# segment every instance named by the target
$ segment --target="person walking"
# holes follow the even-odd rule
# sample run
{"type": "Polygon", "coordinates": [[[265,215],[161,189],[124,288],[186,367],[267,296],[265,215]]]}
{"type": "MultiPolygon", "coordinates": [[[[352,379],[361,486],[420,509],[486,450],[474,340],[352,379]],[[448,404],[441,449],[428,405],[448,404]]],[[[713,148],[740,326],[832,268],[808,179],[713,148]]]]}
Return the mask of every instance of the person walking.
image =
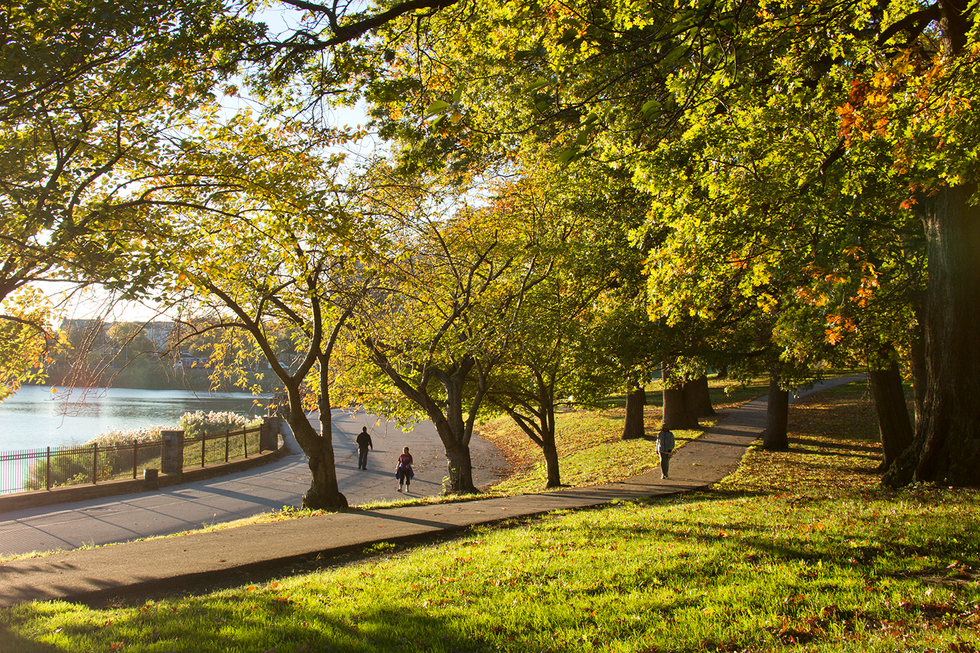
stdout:
{"type": "Polygon", "coordinates": [[[399,457],[395,475],[399,482],[398,491],[402,492],[403,484],[405,493],[409,491],[410,481],[415,476],[412,468],[413,460],[408,447],[405,447],[402,454],[399,457]]]}
{"type": "Polygon", "coordinates": [[[661,427],[657,437],[657,450],[659,454],[662,473],[662,479],[668,479],[669,465],[670,458],[675,444],[674,436],[665,423],[661,427]]]}
{"type": "Polygon", "coordinates": [[[373,443],[365,425],[356,438],[356,443],[358,447],[358,469],[366,470],[366,466],[369,446],[373,450],[373,443]]]}

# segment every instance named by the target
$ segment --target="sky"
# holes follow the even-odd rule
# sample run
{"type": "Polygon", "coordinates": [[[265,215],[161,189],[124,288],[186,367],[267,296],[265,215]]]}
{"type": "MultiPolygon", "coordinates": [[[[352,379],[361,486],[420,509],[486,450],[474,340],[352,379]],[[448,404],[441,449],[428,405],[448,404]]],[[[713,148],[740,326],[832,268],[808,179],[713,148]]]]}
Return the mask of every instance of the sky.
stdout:
{"type": "MultiPolygon", "coordinates": [[[[174,314],[162,313],[162,308],[158,305],[135,302],[111,302],[109,293],[93,287],[68,299],[63,296],[68,287],[55,285],[44,288],[49,296],[63,308],[63,316],[76,319],[97,317],[111,321],[131,321],[142,322],[174,319],[174,314]]],[[[282,5],[266,8],[257,18],[267,24],[272,35],[288,34],[299,22],[300,12],[282,5]]],[[[365,126],[368,122],[365,105],[360,104],[351,108],[344,107],[333,109],[327,117],[329,127],[365,126]]],[[[247,109],[255,113],[262,112],[260,104],[245,93],[244,85],[239,79],[238,86],[242,94],[222,97],[221,101],[228,118],[238,111],[247,109]]],[[[343,151],[356,158],[367,157],[378,147],[378,141],[371,135],[357,143],[353,149],[348,147],[343,151]]]]}

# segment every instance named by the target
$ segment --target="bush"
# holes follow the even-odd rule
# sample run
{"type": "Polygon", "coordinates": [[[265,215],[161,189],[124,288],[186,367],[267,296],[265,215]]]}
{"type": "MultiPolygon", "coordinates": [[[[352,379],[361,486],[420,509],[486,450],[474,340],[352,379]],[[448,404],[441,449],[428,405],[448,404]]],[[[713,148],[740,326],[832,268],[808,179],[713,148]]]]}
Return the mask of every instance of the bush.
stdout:
{"type": "Polygon", "coordinates": [[[85,443],[83,446],[91,446],[97,443],[100,447],[109,446],[128,446],[136,443],[141,445],[159,441],[161,438],[161,431],[170,427],[160,426],[153,426],[127,430],[124,431],[113,428],[106,432],[100,434],[85,443]]]}
{"type": "Polygon", "coordinates": [[[230,430],[239,430],[246,426],[253,427],[261,424],[261,419],[253,420],[231,412],[208,412],[198,411],[191,413],[186,413],[179,419],[179,428],[183,430],[185,438],[194,438],[222,434],[230,430]]]}

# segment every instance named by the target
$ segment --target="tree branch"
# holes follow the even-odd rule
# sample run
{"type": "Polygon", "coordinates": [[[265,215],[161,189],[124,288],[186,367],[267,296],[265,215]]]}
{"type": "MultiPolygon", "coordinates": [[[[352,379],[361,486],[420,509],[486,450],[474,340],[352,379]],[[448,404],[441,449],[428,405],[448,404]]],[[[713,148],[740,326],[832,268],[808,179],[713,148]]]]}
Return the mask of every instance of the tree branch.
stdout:
{"type": "Polygon", "coordinates": [[[322,50],[357,39],[368,32],[396,19],[401,16],[421,9],[440,10],[458,3],[461,0],[411,0],[398,4],[383,12],[346,25],[339,25],[336,21],[336,13],[326,6],[301,0],[283,0],[285,4],[316,13],[325,14],[330,22],[334,36],[326,40],[316,39],[309,43],[303,44],[293,44],[286,46],[294,52],[313,52],[322,50]]]}
{"type": "Polygon", "coordinates": [[[909,42],[917,37],[925,28],[930,22],[940,20],[942,13],[938,2],[920,11],[913,13],[894,23],[881,33],[877,41],[878,47],[882,46],[893,36],[899,32],[906,31],[909,33],[909,42]]]}

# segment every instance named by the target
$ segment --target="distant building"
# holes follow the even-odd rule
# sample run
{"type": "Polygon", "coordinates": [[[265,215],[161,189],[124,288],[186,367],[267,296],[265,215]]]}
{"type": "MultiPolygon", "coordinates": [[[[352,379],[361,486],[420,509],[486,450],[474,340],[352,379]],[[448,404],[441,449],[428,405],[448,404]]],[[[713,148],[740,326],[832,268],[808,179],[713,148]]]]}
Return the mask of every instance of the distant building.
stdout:
{"type": "MultiPolygon", "coordinates": [[[[76,346],[84,343],[90,350],[99,350],[107,354],[113,354],[119,346],[108,336],[110,329],[119,322],[97,319],[64,319],[59,327],[76,346]]],[[[140,325],[146,338],[152,342],[158,352],[168,349],[168,342],[175,329],[175,323],[171,321],[152,321],[145,323],[134,323],[140,325]]]]}
{"type": "Polygon", "coordinates": [[[143,325],[143,333],[156,347],[159,352],[167,348],[169,340],[176,326],[173,321],[151,321],[143,325]]]}

